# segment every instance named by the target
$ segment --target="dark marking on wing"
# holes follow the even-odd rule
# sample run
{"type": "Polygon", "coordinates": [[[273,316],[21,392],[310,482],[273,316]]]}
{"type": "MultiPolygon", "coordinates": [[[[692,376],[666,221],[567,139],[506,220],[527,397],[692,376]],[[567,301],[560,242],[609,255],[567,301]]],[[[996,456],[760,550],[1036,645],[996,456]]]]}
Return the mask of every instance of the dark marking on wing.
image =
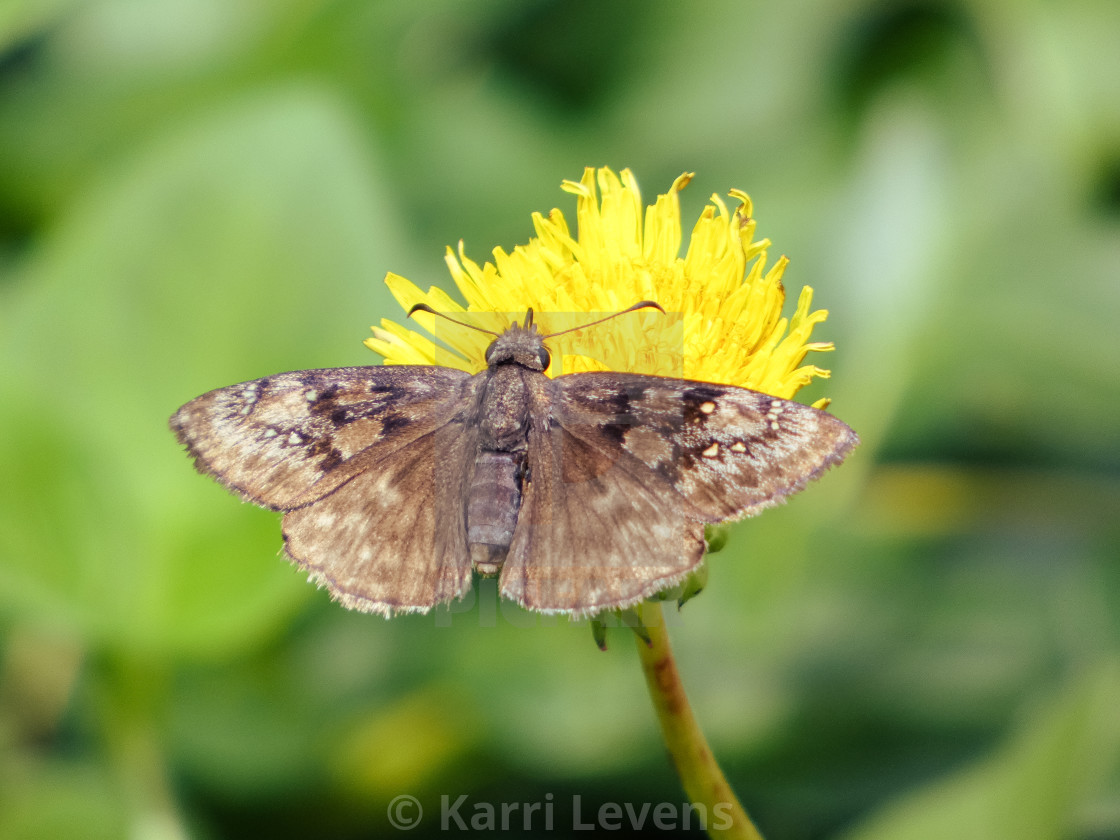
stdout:
{"type": "Polygon", "coordinates": [[[725,393],[725,389],[714,386],[699,383],[689,388],[682,393],[682,399],[683,421],[685,425],[701,425],[709,418],[710,414],[701,410],[701,406],[707,403],[718,403],[719,398],[725,393]]]}
{"type": "Polygon", "coordinates": [[[612,423],[604,423],[599,427],[604,437],[608,439],[617,445],[623,445],[627,433],[632,427],[632,423],[624,423],[614,422],[612,423]]]}
{"type": "Polygon", "coordinates": [[[323,472],[327,472],[341,465],[345,459],[342,453],[326,439],[319,439],[312,444],[310,451],[313,456],[320,458],[319,467],[323,472]]]}
{"type": "Polygon", "coordinates": [[[387,437],[390,436],[399,429],[408,426],[414,419],[403,412],[397,411],[386,411],[382,418],[382,434],[387,437]]]}

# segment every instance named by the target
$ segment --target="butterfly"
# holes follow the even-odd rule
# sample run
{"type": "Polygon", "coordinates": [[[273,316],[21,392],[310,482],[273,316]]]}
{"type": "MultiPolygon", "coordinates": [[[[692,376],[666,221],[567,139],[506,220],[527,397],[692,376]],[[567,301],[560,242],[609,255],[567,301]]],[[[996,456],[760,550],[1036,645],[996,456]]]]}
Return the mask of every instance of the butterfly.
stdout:
{"type": "MultiPolygon", "coordinates": [[[[183,405],[169,423],[199,469],[249,501],[283,513],[283,538],[288,556],[345,607],[385,615],[423,611],[465,595],[472,584],[472,570],[499,577],[501,595],[532,611],[588,616],[633,605],[682,580],[704,559],[704,524],[736,520],[778,503],[845,457],[859,439],[847,425],[824,411],[743,388],[691,380],[618,372],[576,373],[549,378],[550,353],[535,323],[532,310],[497,334],[486,351],[487,370],[474,374],[439,366],[373,366],[293,371],[213,390],[183,405]]],[[[617,314],[658,305],[648,300],[617,314]]]]}

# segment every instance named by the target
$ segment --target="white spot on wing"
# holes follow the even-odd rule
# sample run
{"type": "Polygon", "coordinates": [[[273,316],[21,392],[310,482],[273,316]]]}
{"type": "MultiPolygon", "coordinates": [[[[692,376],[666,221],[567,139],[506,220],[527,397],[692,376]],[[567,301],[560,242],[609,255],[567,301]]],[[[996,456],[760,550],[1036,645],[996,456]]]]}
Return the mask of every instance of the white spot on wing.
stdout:
{"type": "Polygon", "coordinates": [[[771,429],[775,431],[779,430],[780,426],[778,419],[784,408],[784,403],[779,400],[773,400],[770,404],[766,417],[770,420],[769,425],[771,429]]]}

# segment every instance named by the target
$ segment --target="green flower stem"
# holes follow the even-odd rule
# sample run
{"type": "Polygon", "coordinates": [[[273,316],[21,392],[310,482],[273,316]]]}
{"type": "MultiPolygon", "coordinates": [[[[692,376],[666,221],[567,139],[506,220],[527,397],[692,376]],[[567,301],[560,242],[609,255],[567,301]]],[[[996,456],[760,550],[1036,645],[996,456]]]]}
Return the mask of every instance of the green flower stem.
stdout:
{"type": "Polygon", "coordinates": [[[650,645],[638,637],[637,644],[647,685],[660,725],[665,743],[685,791],[691,802],[702,807],[710,837],[762,840],[761,835],[731,789],[718,765],[694,716],[685,692],[668,639],[661,603],[647,602],[641,605],[641,618],[650,638],[650,645]]]}

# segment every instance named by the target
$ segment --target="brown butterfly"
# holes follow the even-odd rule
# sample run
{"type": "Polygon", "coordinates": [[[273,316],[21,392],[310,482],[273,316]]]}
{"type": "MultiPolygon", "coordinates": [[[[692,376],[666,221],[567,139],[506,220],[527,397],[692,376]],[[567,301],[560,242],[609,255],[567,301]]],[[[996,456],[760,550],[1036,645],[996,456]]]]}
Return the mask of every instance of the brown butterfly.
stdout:
{"type": "MultiPolygon", "coordinates": [[[[477,374],[436,366],[376,366],[294,371],[214,390],[185,404],[170,420],[171,427],[200,469],[253,503],[282,512],[286,553],[346,607],[376,613],[422,612],[463,595],[471,585],[473,568],[486,575],[500,574],[500,593],[529,610],[583,616],[632,605],[678,582],[701,563],[705,552],[704,524],[737,520],[780,502],[844,457],[859,441],[850,427],[823,411],[743,388],[672,378],[613,372],[545,376],[551,358],[530,311],[495,338],[486,351],[487,369],[477,374]]],[[[624,311],[656,306],[646,301],[624,311]]]]}

